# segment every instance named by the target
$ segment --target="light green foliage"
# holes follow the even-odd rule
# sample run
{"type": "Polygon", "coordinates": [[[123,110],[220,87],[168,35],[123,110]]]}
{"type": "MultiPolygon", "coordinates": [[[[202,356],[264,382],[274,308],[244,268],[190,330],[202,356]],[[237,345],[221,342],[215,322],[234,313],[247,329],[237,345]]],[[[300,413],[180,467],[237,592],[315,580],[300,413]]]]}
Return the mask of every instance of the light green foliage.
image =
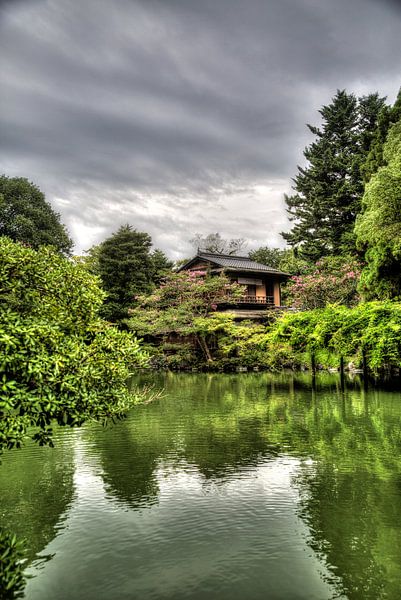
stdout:
{"type": "Polygon", "coordinates": [[[366,299],[377,299],[396,298],[401,297],[401,119],[391,129],[383,151],[386,165],[380,168],[372,177],[367,185],[363,199],[363,212],[358,218],[355,229],[359,248],[366,250],[366,257],[367,266],[362,272],[360,288],[362,293],[366,299]]]}
{"type": "Polygon", "coordinates": [[[86,270],[93,275],[100,276],[99,260],[99,256],[101,248],[101,244],[93,246],[86,251],[84,255],[73,256],[73,260],[78,264],[83,265],[86,270]]]}
{"type": "Polygon", "coordinates": [[[141,335],[163,336],[173,333],[188,335],[194,332],[194,320],[198,317],[205,317],[217,308],[217,302],[224,300],[227,295],[240,297],[243,293],[243,287],[236,284],[231,284],[225,276],[214,277],[206,276],[205,271],[172,273],[166,276],[159,288],[150,295],[138,298],[139,306],[130,311],[129,327],[141,335]]]}
{"type": "Polygon", "coordinates": [[[104,295],[98,285],[98,281],[81,266],[64,259],[47,247],[36,251],[0,237],[0,357],[1,362],[0,449],[20,446],[27,435],[42,444],[52,444],[52,423],[72,426],[81,424],[88,419],[120,418],[135,399],[126,388],[126,380],[133,368],[144,364],[146,358],[137,341],[127,333],[121,333],[97,317],[104,295]]]}
{"type": "Polygon", "coordinates": [[[287,313],[275,322],[264,338],[262,344],[269,353],[280,352],[284,357],[287,353],[296,355],[306,363],[311,354],[315,355],[319,352],[333,355],[346,357],[360,363],[364,355],[368,367],[373,370],[378,370],[393,367],[401,368],[401,302],[364,302],[352,308],[332,305],[322,309],[297,313],[287,313]]]}
{"type": "Polygon", "coordinates": [[[25,584],[25,578],[23,572],[24,567],[23,562],[25,555],[22,542],[18,540],[15,535],[0,529],[0,600],[13,600],[22,597],[25,584]]]}
{"type": "Polygon", "coordinates": [[[265,327],[249,323],[237,325],[232,314],[215,312],[219,302],[224,301],[228,294],[231,298],[240,297],[243,293],[243,287],[229,282],[225,276],[209,277],[202,271],[190,273],[186,272],[168,275],[158,290],[148,297],[141,297],[139,306],[131,311],[129,325],[138,335],[150,337],[162,344],[161,350],[156,351],[156,364],[161,364],[172,368],[184,367],[207,364],[220,367],[235,363],[256,365],[260,363],[260,357],[255,358],[255,354],[259,354],[259,348],[255,341],[256,337],[263,332],[265,327]],[[162,362],[161,351],[166,361],[162,362]]]}
{"type": "Polygon", "coordinates": [[[73,244],[64,226],[60,222],[60,215],[55,213],[43,194],[38,187],[26,179],[17,177],[11,178],[4,175],[0,177],[0,236],[6,236],[15,241],[23,242],[34,248],[44,245],[51,245],[64,255],[69,255],[73,244]]]}

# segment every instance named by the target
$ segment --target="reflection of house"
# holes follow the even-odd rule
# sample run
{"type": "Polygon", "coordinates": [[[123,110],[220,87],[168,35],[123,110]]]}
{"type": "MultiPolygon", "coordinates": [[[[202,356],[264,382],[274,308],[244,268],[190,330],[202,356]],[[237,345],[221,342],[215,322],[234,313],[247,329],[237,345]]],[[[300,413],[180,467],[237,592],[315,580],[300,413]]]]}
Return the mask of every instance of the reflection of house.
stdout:
{"type": "Polygon", "coordinates": [[[196,256],[180,267],[179,271],[189,271],[206,270],[212,274],[224,273],[230,280],[246,286],[244,295],[241,299],[232,301],[227,298],[219,304],[219,310],[228,310],[235,313],[241,318],[250,318],[260,316],[261,312],[269,308],[279,307],[281,303],[280,283],[286,280],[290,276],[278,270],[254,261],[247,257],[199,252],[196,256]]]}

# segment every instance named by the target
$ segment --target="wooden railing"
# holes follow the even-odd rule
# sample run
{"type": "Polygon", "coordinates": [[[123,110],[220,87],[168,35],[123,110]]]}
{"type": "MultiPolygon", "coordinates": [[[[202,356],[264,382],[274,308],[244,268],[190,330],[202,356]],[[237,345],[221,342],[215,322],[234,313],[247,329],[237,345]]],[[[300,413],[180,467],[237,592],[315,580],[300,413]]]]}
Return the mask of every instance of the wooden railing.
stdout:
{"type": "Polygon", "coordinates": [[[228,295],[220,301],[220,303],[235,304],[257,304],[270,305],[274,306],[274,296],[263,296],[245,295],[239,298],[233,298],[228,295]]]}
{"type": "Polygon", "coordinates": [[[270,304],[274,305],[274,297],[272,296],[261,296],[245,295],[238,300],[239,303],[261,304],[270,304]]]}

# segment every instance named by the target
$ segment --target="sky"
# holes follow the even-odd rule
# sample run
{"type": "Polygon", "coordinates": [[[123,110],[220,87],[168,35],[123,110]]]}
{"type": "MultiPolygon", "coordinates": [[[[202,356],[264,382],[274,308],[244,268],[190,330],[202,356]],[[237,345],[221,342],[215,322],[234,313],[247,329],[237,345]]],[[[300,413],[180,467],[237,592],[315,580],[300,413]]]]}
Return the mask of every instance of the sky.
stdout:
{"type": "Polygon", "coordinates": [[[247,251],[264,245],[284,247],[280,232],[289,228],[283,197],[289,191],[305,146],[313,140],[305,123],[319,124],[319,108],[330,101],[338,88],[360,95],[377,91],[393,103],[401,83],[401,0],[0,0],[0,174],[26,177],[40,187],[69,230],[75,244],[75,252],[79,254],[127,223],[152,235],[153,243],[174,260],[192,255],[189,240],[197,233],[220,232],[223,237],[248,239],[247,251]]]}

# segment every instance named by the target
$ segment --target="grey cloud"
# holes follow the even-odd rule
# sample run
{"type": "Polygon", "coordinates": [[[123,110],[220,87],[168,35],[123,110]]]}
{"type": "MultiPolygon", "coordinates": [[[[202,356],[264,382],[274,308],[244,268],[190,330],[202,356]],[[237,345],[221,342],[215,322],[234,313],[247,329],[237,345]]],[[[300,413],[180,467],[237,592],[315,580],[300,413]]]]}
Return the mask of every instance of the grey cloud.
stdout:
{"type": "Polygon", "coordinates": [[[253,243],[280,242],[278,232],[287,226],[281,193],[287,190],[308,138],[305,122],[316,122],[318,108],[340,87],[363,93],[377,90],[393,99],[399,84],[401,14],[397,3],[366,0],[176,0],[23,0],[3,4],[0,14],[1,107],[0,116],[0,171],[28,176],[42,187],[72,230],[80,248],[110,232],[118,224],[128,221],[152,234],[156,243],[172,254],[186,249],[185,242],[194,232],[216,230],[249,238],[253,243]],[[259,198],[256,185],[266,185],[266,195],[259,198]]]}

